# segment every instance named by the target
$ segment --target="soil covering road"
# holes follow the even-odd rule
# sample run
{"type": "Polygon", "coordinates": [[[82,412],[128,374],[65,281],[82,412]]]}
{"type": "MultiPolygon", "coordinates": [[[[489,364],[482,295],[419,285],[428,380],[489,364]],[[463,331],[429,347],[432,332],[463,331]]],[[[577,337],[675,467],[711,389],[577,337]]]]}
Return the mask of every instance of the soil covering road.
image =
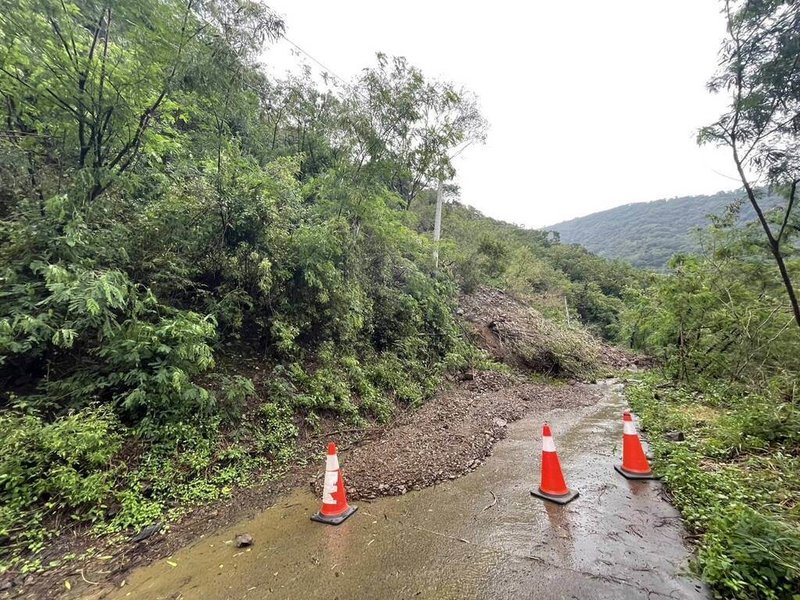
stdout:
{"type": "MultiPolygon", "coordinates": [[[[488,372],[476,374],[474,379],[444,392],[370,443],[356,447],[348,456],[347,482],[350,498],[356,499],[401,494],[440,482],[451,480],[477,468],[491,452],[495,441],[505,437],[508,423],[532,412],[559,407],[576,408],[596,403],[600,396],[592,386],[581,384],[534,384],[519,376],[509,376],[488,372]]],[[[321,494],[320,476],[313,487],[316,496],[321,494]]]]}
{"type": "MultiPolygon", "coordinates": [[[[346,479],[350,500],[359,501],[397,495],[454,480],[478,468],[493,451],[496,442],[507,435],[509,424],[526,415],[538,415],[554,408],[578,409],[596,404],[603,396],[598,386],[579,383],[532,383],[530,378],[518,373],[509,375],[491,372],[475,372],[470,379],[453,383],[420,408],[402,415],[388,428],[364,432],[350,432],[333,438],[340,442],[340,458],[346,465],[346,479]]],[[[17,586],[11,593],[24,592],[26,598],[66,597],[81,598],[123,583],[131,569],[164,559],[197,539],[256,516],[294,490],[305,489],[306,506],[313,505],[321,495],[325,445],[322,438],[306,440],[305,445],[317,447],[316,453],[306,448],[309,465],[291,471],[283,478],[256,488],[239,490],[229,501],[197,510],[182,522],[141,542],[103,549],[99,554],[101,559],[70,566],[34,579],[33,584],[17,586]],[[68,591],[62,586],[65,580],[70,581],[72,589],[68,591]]]]}
{"type": "MultiPolygon", "coordinates": [[[[462,478],[400,496],[361,503],[359,511],[340,527],[322,526],[307,518],[318,508],[318,499],[306,490],[297,491],[251,520],[205,538],[146,569],[133,573],[122,587],[93,594],[97,598],[204,599],[273,598],[442,598],[705,598],[704,587],[685,574],[689,553],[678,513],[663,499],[659,482],[627,482],[612,469],[618,458],[623,403],[621,385],[606,381],[587,388],[599,400],[589,405],[532,410],[527,417],[508,427],[509,433],[480,468],[462,478]],[[531,497],[529,490],[537,482],[541,420],[551,421],[569,484],[582,493],[576,501],[562,508],[531,497]],[[249,532],[256,541],[252,547],[240,550],[232,543],[237,533],[249,532]]],[[[349,457],[341,456],[346,477],[349,457]]]]}

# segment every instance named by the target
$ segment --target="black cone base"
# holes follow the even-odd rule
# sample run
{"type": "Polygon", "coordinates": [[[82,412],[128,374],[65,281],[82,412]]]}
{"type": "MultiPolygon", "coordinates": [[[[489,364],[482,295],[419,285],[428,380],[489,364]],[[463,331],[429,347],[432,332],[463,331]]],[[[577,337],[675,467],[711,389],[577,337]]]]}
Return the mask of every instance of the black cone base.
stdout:
{"type": "Polygon", "coordinates": [[[538,487],[529,492],[534,496],[561,505],[565,505],[579,496],[579,491],[569,490],[567,494],[557,496],[542,492],[538,487]]]}
{"type": "Polygon", "coordinates": [[[319,512],[312,516],[311,515],[311,520],[332,525],[338,525],[342,523],[354,513],[355,513],[358,507],[354,506],[349,506],[347,510],[336,516],[329,516],[323,515],[319,512]]]}
{"type": "Polygon", "coordinates": [[[651,472],[646,474],[635,473],[625,470],[621,465],[615,465],[614,469],[626,478],[630,480],[654,480],[659,478],[657,476],[651,472]]]}

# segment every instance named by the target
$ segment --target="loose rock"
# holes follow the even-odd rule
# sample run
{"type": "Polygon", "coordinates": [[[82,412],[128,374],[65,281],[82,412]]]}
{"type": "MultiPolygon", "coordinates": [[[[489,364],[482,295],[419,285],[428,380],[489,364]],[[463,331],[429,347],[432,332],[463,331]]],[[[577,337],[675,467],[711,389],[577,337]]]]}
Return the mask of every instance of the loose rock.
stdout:
{"type": "Polygon", "coordinates": [[[250,534],[244,533],[245,534],[240,534],[236,536],[235,540],[235,544],[237,548],[248,547],[253,544],[253,538],[250,534]]]}
{"type": "MultiPolygon", "coordinates": [[[[379,496],[394,496],[456,478],[477,468],[487,456],[492,454],[491,447],[496,440],[505,436],[509,423],[532,411],[571,407],[587,406],[597,401],[590,387],[581,385],[571,387],[532,383],[523,375],[505,374],[489,371],[476,371],[475,379],[442,391],[378,439],[356,447],[340,458],[350,487],[348,499],[354,501],[361,499],[372,500],[379,496]]],[[[315,494],[321,494],[322,481],[319,477],[312,484],[315,494]]]]}
{"type": "Polygon", "coordinates": [[[679,431],[672,431],[664,433],[664,437],[667,441],[678,442],[685,440],[685,436],[683,432],[679,431]]]}
{"type": "Polygon", "coordinates": [[[153,525],[149,526],[145,528],[137,535],[131,538],[131,542],[136,543],[143,541],[160,532],[163,526],[161,522],[158,522],[153,525]]]}

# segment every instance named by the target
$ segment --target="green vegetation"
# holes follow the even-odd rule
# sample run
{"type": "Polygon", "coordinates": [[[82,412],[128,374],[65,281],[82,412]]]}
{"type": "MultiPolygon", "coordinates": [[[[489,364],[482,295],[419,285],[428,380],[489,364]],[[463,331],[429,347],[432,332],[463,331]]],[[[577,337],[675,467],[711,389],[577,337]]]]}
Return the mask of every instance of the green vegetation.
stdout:
{"type": "Polygon", "coordinates": [[[730,44],[719,89],[735,89],[744,81],[759,93],[735,96],[731,113],[703,133],[703,139],[751,144],[739,160],[749,209],[721,194],[706,202],[676,200],[639,207],[594,216],[586,246],[655,268],[677,249],[668,274],[644,274],[622,261],[608,261],[545,231],[531,231],[484,217],[451,197],[444,207],[439,267],[433,261],[434,182],[453,176],[452,153],[485,136],[486,125],[471,93],[447,82],[431,80],[404,59],[381,55],[348,86],[311,72],[274,80],[256,64],[263,45],[281,36],[284,24],[266,6],[248,0],[0,1],[0,182],[0,573],[40,570],[60,559],[43,553],[52,537],[79,527],[96,534],[127,535],[153,523],[179,518],[190,506],[228,495],[233,488],[277,476],[295,457],[298,437],[338,423],[357,428],[390,421],[398,409],[417,407],[431,397],[446,373],[490,364],[464,334],[457,307],[489,285],[533,301],[525,318],[537,324],[537,339],[505,337],[525,365],[547,372],[582,374],[597,358],[597,336],[625,342],[660,359],[660,372],[629,391],[651,434],[661,470],[689,524],[701,539],[698,568],[721,597],[795,600],[798,587],[798,496],[800,485],[797,392],[800,338],[792,281],[800,269],[795,201],[797,129],[782,122],[796,101],[796,28],[800,7],[784,1],[734,7],[732,32],[766,27],[766,49],[730,44]],[[751,170],[765,175],[773,194],[762,198],[743,175],[751,170]],[[712,212],[711,227],[690,246],[684,234],[712,212]],[[687,434],[686,443],[665,442],[660,434],[676,428],[687,434]]]}
{"type": "Polygon", "coordinates": [[[607,337],[615,334],[624,288],[637,277],[583,251],[483,217],[454,203],[446,211],[444,267],[436,271],[432,258],[429,183],[454,171],[447,156],[470,140],[481,140],[486,126],[470,93],[449,83],[430,80],[403,59],[381,55],[350,87],[312,76],[270,79],[256,65],[263,44],[282,35],[283,23],[263,5],[245,0],[133,0],[104,2],[25,0],[0,3],[0,92],[3,98],[0,152],[0,572],[37,570],[48,539],[74,526],[91,525],[94,532],[130,532],[230,492],[232,487],[275,475],[293,456],[296,437],[332,418],[357,426],[390,419],[396,407],[417,406],[432,395],[445,372],[483,365],[486,359],[466,340],[455,313],[459,292],[490,283],[541,295],[544,307],[561,318],[565,294],[572,312],[607,337]]]}
{"type": "Polygon", "coordinates": [[[769,391],[758,393],[746,387],[709,383],[703,387],[672,384],[657,375],[628,387],[628,399],[646,428],[654,452],[656,469],[669,487],[673,501],[681,511],[690,529],[702,537],[695,566],[698,573],[724,598],[794,599],[800,586],[800,460],[797,453],[800,441],[800,409],[795,402],[782,400],[779,394],[769,391]],[[686,440],[678,443],[665,441],[663,435],[670,431],[685,432],[686,440]]]}
{"type": "MultiPolygon", "coordinates": [[[[702,235],[704,255],[673,257],[669,276],[656,276],[650,289],[632,294],[620,329],[630,344],[660,359],[660,370],[640,384],[628,387],[629,401],[644,423],[655,451],[657,471],[661,473],[685,519],[700,540],[696,568],[722,598],[795,599],[800,581],[800,461],[800,410],[797,403],[797,374],[800,370],[800,329],[795,325],[778,270],[774,266],[757,225],[740,226],[735,205],[702,235]],[[687,441],[674,443],[662,439],[666,431],[684,432],[687,441]]],[[[787,254],[791,273],[800,271],[800,261],[787,254]]],[[[784,215],[777,211],[769,217],[780,223],[784,215]]]]}
{"type": "MultiPolygon", "coordinates": [[[[727,206],[743,198],[743,192],[721,192],[710,196],[694,196],[628,204],[556,224],[546,228],[559,234],[561,242],[568,244],[578,244],[600,256],[629,263],[638,267],[659,271],[664,271],[670,258],[676,254],[693,254],[702,250],[701,242],[695,233],[711,224],[711,216],[723,215],[727,206]]],[[[742,224],[755,220],[756,214],[748,207],[744,207],[739,218],[742,224]]],[[[762,200],[766,211],[779,206],[780,197],[768,196],[762,200]]]]}
{"type": "Polygon", "coordinates": [[[741,225],[741,202],[732,204],[699,239],[703,250],[698,256],[677,255],[671,259],[669,276],[655,276],[652,287],[632,297],[620,331],[631,344],[661,358],[661,372],[629,389],[630,404],[640,413],[655,450],[658,467],[683,515],[700,539],[696,568],[721,598],[795,600],[800,596],[800,416],[797,387],[800,370],[800,311],[794,287],[800,268],[798,245],[800,227],[794,202],[800,175],[796,161],[799,136],[795,123],[799,105],[797,48],[800,44],[800,5],[779,0],[774,2],[726,1],[729,37],[722,48],[721,72],[711,81],[711,90],[731,93],[730,110],[700,134],[700,141],[728,146],[745,190],[745,200],[758,219],[748,225],[741,225]],[[773,195],[769,202],[751,183],[751,175],[769,181],[773,195]],[[684,432],[686,441],[668,443],[662,435],[668,431],[684,432]]]}
{"type": "MultiPolygon", "coordinates": [[[[662,359],[666,374],[690,383],[710,378],[749,383],[756,385],[768,380],[784,380],[789,389],[800,367],[800,355],[797,351],[798,333],[783,290],[778,271],[771,263],[756,226],[739,227],[735,216],[738,209],[734,204],[726,217],[718,219],[702,236],[706,253],[699,256],[676,255],[670,262],[670,276],[656,276],[654,285],[634,299],[627,313],[623,334],[630,344],[662,359]]],[[[797,257],[788,261],[792,272],[797,272],[800,264],[797,257]]],[[[782,219],[781,213],[775,213],[771,218],[782,219]]]]}
{"type": "MultiPolygon", "coordinates": [[[[620,313],[624,306],[623,299],[628,289],[640,288],[645,280],[644,274],[627,264],[617,261],[613,262],[597,257],[581,247],[560,244],[552,234],[537,230],[530,230],[483,216],[479,211],[455,201],[444,203],[442,217],[442,247],[440,253],[442,268],[452,274],[466,292],[474,291],[478,285],[485,283],[532,297],[535,304],[548,318],[565,321],[565,301],[572,319],[586,324],[596,335],[611,340],[617,339],[620,313]]],[[[419,214],[421,231],[433,231],[435,196],[430,193],[421,197],[414,210],[419,214]]]]}

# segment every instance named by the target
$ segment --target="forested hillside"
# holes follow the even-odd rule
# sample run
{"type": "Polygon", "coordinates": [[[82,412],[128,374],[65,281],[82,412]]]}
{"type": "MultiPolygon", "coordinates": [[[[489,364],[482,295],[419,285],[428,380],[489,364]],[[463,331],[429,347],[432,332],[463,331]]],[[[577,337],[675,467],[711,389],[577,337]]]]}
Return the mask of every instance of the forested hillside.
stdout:
{"type": "Polygon", "coordinates": [[[347,86],[311,72],[278,80],[266,76],[257,60],[263,46],[282,35],[284,23],[264,5],[236,0],[105,2],[38,0],[3,4],[0,18],[0,91],[3,95],[0,158],[0,569],[24,573],[45,568],[40,554],[52,537],[76,526],[93,526],[93,533],[135,532],[159,520],[178,518],[189,506],[230,494],[232,488],[269,474],[291,459],[299,431],[315,431],[324,418],[355,426],[388,421],[397,408],[417,406],[431,396],[445,374],[486,364],[486,359],[465,337],[456,312],[459,294],[482,284],[505,285],[539,296],[548,313],[566,321],[564,296],[575,328],[579,317],[603,336],[615,335],[625,285],[637,282],[634,273],[544,236],[495,222],[457,204],[447,205],[440,269],[433,262],[431,182],[453,176],[449,156],[469,142],[483,140],[486,125],[473,94],[451,83],[430,79],[403,59],[381,55],[347,86]]]}
{"type": "Polygon", "coordinates": [[[0,0],[0,529],[0,592],[76,558],[70,543],[77,538],[124,544],[180,520],[189,510],[277,476],[308,457],[298,450],[303,440],[320,451],[326,432],[380,430],[427,402],[444,385],[511,368],[496,363],[473,342],[475,311],[508,296],[537,328],[537,349],[522,362],[543,374],[596,379],[600,337],[624,343],[657,359],[651,373],[636,373],[626,392],[650,437],[659,472],[699,545],[695,568],[721,598],[795,600],[800,586],[800,307],[795,286],[800,270],[797,188],[800,181],[800,3],[727,1],[728,35],[710,90],[731,94],[729,110],[700,133],[700,141],[730,148],[744,191],[631,205],[554,226],[554,232],[527,230],[491,219],[459,202],[457,189],[446,184],[437,261],[433,237],[437,183],[454,179],[452,157],[488,134],[476,95],[456,84],[431,78],[403,58],[379,54],[349,83],[307,67],[302,73],[274,78],[260,62],[264,47],[283,37],[285,24],[269,7],[255,0],[0,0]]]}
{"type": "MultiPolygon", "coordinates": [[[[641,288],[646,280],[645,274],[625,263],[598,258],[580,246],[560,244],[552,234],[539,230],[532,230],[486,217],[476,210],[454,200],[444,204],[442,215],[442,231],[441,266],[459,280],[462,290],[471,291],[479,284],[485,283],[535,297],[538,307],[553,319],[566,320],[565,306],[573,321],[581,321],[599,336],[612,340],[617,338],[619,314],[623,308],[623,298],[627,290],[641,288]]],[[[420,198],[414,211],[420,215],[420,231],[432,231],[435,208],[434,193],[428,193],[420,198]]]]}
{"type": "MultiPolygon", "coordinates": [[[[742,192],[722,192],[709,196],[694,196],[628,204],[549,226],[547,230],[558,232],[564,244],[580,244],[592,252],[604,257],[622,260],[641,268],[663,270],[672,256],[678,253],[693,253],[700,250],[700,240],[696,230],[706,228],[710,223],[709,215],[722,215],[729,204],[741,201],[744,197],[742,192]]],[[[741,223],[753,221],[756,216],[751,207],[745,203],[739,217],[741,223]]],[[[767,211],[779,205],[779,198],[766,196],[763,203],[767,211]]]]}

